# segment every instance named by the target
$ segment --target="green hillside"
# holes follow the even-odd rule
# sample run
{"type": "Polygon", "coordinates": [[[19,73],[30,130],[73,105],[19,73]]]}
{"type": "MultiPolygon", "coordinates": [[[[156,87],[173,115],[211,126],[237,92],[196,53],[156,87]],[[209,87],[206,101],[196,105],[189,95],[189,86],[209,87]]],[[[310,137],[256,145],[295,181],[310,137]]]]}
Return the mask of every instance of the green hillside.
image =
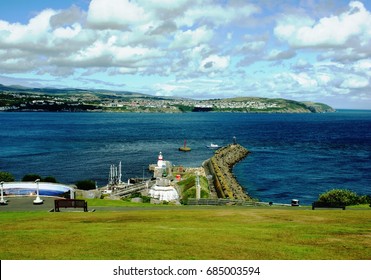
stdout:
{"type": "Polygon", "coordinates": [[[70,88],[63,89],[47,88],[27,88],[19,86],[5,86],[0,84],[0,111],[98,111],[121,112],[153,112],[176,113],[197,111],[210,112],[234,112],[257,113],[313,113],[332,112],[335,110],[326,104],[311,102],[300,102],[292,100],[272,98],[244,97],[220,99],[196,100],[183,98],[163,97],[159,97],[151,95],[127,91],[94,90],[70,88]]]}

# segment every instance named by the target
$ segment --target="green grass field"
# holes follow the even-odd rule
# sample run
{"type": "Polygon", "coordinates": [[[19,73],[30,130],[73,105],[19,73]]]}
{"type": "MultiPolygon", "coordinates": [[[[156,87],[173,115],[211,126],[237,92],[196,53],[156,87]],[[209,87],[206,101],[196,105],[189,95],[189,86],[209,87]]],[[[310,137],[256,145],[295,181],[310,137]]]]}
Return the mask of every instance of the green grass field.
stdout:
{"type": "Polygon", "coordinates": [[[0,259],[5,260],[31,259],[38,260],[50,259],[63,260],[81,259],[110,260],[146,259],[153,260],[175,259],[182,260],[256,259],[273,260],[298,259],[347,259],[371,259],[371,210],[318,210],[284,208],[218,207],[205,207],[169,206],[168,207],[128,208],[121,211],[71,212],[0,212],[1,229],[0,234],[1,241],[0,259]]]}

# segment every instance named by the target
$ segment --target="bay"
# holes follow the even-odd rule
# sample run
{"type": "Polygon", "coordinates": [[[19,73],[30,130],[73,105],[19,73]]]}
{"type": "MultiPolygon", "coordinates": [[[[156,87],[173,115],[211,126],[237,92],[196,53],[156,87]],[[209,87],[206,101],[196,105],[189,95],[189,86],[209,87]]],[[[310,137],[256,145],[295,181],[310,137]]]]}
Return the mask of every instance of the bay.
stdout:
{"type": "Polygon", "coordinates": [[[213,155],[213,151],[206,148],[211,142],[221,145],[232,143],[234,135],[240,144],[250,150],[251,154],[234,167],[234,174],[250,195],[262,201],[271,201],[279,203],[288,203],[294,198],[299,199],[301,203],[308,204],[317,199],[319,194],[333,188],[348,188],[360,194],[371,194],[371,111],[361,111],[341,110],[335,113],[321,114],[259,114],[225,113],[148,114],[124,113],[42,113],[36,112],[14,113],[0,113],[0,170],[10,172],[19,180],[26,174],[35,173],[45,176],[54,176],[59,182],[73,184],[80,180],[91,179],[96,181],[100,187],[107,183],[110,164],[122,162],[124,179],[151,175],[147,170],[149,164],[156,162],[158,153],[162,152],[165,159],[177,165],[197,167],[213,155]],[[179,152],[178,148],[183,145],[184,139],[193,150],[188,153],[179,152]]]}

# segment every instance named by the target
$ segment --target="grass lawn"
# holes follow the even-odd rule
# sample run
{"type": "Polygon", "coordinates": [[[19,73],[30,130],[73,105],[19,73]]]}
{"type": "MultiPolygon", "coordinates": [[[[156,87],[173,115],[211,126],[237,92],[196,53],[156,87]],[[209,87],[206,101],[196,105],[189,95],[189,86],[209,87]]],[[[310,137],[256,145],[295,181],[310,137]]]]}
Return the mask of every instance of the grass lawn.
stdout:
{"type": "Polygon", "coordinates": [[[253,259],[283,260],[288,259],[371,259],[371,210],[314,210],[284,208],[216,207],[204,207],[170,206],[107,212],[109,211],[83,212],[0,212],[1,229],[0,234],[2,246],[0,253],[1,260],[33,259],[37,260],[50,259],[83,259],[106,260],[149,259],[153,260],[174,259],[184,260],[253,259]]]}

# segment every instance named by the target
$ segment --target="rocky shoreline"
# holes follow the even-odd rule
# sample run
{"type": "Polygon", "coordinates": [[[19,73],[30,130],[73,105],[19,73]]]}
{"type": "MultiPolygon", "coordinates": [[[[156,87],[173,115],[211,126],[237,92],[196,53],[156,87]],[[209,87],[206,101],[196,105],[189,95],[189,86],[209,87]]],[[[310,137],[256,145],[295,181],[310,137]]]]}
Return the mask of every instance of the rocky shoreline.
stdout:
{"type": "Polygon", "coordinates": [[[209,185],[213,187],[212,191],[212,195],[216,198],[225,198],[243,200],[250,200],[252,199],[246,192],[243,187],[239,184],[232,171],[233,166],[244,158],[249,154],[248,150],[242,146],[238,144],[230,144],[230,145],[223,147],[219,149],[215,152],[214,156],[204,162],[203,165],[206,174],[209,180],[209,185]]]}

